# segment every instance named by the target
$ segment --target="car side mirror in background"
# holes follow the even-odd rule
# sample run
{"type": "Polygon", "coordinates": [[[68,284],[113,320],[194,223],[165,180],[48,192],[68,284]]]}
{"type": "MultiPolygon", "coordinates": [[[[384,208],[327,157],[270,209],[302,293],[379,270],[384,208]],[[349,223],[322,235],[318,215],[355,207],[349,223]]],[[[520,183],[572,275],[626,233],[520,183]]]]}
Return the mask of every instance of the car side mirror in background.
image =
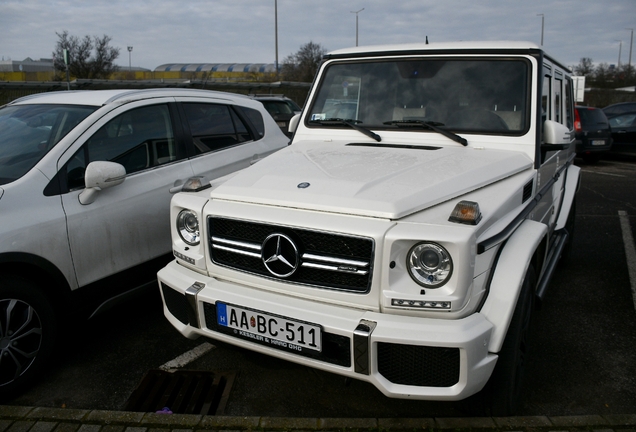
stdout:
{"type": "Polygon", "coordinates": [[[559,150],[568,149],[573,140],[572,132],[567,127],[560,123],[549,120],[545,120],[543,129],[544,141],[542,145],[542,150],[552,151],[559,150]]]}
{"type": "Polygon", "coordinates": [[[79,195],[79,200],[81,204],[86,205],[91,204],[95,200],[97,192],[103,189],[109,188],[121,184],[125,179],[126,171],[124,166],[117,163],[105,161],[96,161],[90,163],[87,167],[85,173],[85,189],[79,195]]]}
{"type": "Polygon", "coordinates": [[[299,122],[300,118],[300,113],[295,115],[290,119],[290,120],[288,128],[288,132],[292,133],[293,134],[295,132],[299,122]]]}

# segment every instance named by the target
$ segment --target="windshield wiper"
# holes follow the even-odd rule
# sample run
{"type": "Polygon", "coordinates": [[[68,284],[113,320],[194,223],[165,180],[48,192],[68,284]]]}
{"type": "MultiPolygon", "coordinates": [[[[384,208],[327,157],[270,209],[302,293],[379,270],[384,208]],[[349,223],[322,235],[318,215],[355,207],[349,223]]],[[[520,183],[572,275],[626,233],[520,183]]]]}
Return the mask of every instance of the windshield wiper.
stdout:
{"type": "Polygon", "coordinates": [[[444,123],[430,121],[416,120],[394,120],[390,121],[384,122],[384,124],[389,125],[394,125],[398,127],[424,127],[432,130],[441,134],[454,141],[466,146],[469,144],[466,139],[456,134],[445,129],[441,128],[437,126],[444,126],[444,123]]]}
{"type": "Polygon", "coordinates": [[[370,130],[364,127],[359,126],[355,123],[362,123],[358,120],[349,119],[335,118],[327,118],[329,119],[315,120],[309,120],[313,123],[318,123],[322,125],[337,124],[343,124],[348,126],[374,139],[379,142],[381,141],[381,137],[377,134],[370,130]]]}

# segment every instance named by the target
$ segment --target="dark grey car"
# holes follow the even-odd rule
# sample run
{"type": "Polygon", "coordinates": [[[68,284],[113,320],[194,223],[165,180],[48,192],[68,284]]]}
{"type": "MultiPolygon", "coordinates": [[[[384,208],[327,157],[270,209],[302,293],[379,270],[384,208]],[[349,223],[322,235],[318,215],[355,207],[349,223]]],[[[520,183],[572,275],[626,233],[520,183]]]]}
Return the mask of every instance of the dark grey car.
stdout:
{"type": "Polygon", "coordinates": [[[603,153],[611,149],[613,140],[609,122],[602,109],[583,106],[575,106],[575,123],[576,151],[577,155],[581,157],[588,163],[594,163],[598,161],[603,153]]]}

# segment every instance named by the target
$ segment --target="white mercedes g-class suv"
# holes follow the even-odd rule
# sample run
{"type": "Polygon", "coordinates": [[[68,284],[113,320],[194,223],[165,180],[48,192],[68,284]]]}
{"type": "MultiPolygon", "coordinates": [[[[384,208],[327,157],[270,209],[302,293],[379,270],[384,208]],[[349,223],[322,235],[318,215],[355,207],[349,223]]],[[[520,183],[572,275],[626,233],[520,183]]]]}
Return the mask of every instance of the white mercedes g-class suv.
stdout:
{"type": "Polygon", "coordinates": [[[573,97],[570,71],[532,43],[490,42],[393,45],[345,49],[326,54],[302,114],[289,127],[295,129],[292,145],[256,165],[220,180],[202,183],[172,197],[171,213],[174,260],[157,274],[166,317],[186,338],[204,336],[298,363],[369,382],[389,397],[437,400],[468,400],[487,406],[492,414],[512,414],[519,404],[530,319],[535,302],[543,297],[560,257],[566,253],[574,224],[575,193],[579,184],[579,168],[574,165],[573,97]]]}

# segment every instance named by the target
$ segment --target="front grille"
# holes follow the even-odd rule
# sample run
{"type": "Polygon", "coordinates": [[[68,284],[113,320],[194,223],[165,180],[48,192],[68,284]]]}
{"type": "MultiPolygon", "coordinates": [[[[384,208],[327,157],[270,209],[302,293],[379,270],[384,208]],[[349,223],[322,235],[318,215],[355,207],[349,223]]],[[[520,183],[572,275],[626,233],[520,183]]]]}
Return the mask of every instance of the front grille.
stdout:
{"type": "MultiPolygon", "coordinates": [[[[374,239],[291,227],[287,227],[216,217],[208,217],[210,254],[213,262],[226,267],[286,282],[323,288],[364,293],[368,292],[371,286],[374,249],[374,239]],[[273,236],[284,237],[285,244],[280,251],[285,260],[266,265],[262,257],[266,241],[273,236]],[[292,269],[291,263],[295,258],[297,266],[292,269]]],[[[274,252],[265,252],[270,255],[274,252]]]]}
{"type": "Polygon", "coordinates": [[[378,347],[378,372],[392,383],[405,385],[435,387],[449,387],[455,385],[459,380],[460,364],[459,348],[449,348],[393,344],[379,342],[378,347]]]}

